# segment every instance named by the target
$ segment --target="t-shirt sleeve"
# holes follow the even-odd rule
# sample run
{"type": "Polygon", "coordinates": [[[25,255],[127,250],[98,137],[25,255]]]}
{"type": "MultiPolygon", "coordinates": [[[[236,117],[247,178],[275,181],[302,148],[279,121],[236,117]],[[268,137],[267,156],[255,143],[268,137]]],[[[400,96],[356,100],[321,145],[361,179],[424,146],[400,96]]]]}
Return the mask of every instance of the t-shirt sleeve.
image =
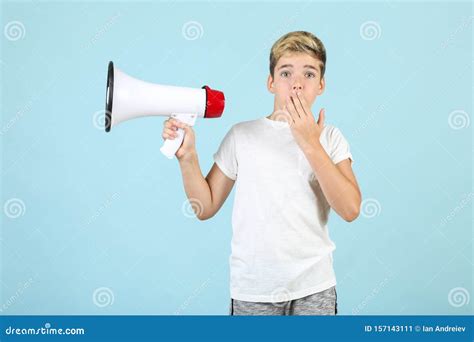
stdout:
{"type": "Polygon", "coordinates": [[[331,147],[330,157],[335,164],[336,164],[348,158],[349,158],[354,162],[353,156],[350,151],[350,147],[347,141],[340,130],[335,126],[331,133],[330,143],[331,147]]]}
{"type": "Polygon", "coordinates": [[[223,173],[229,178],[236,181],[238,170],[238,165],[236,155],[235,127],[232,127],[227,133],[221,143],[219,147],[217,152],[213,156],[215,162],[223,173]]]}

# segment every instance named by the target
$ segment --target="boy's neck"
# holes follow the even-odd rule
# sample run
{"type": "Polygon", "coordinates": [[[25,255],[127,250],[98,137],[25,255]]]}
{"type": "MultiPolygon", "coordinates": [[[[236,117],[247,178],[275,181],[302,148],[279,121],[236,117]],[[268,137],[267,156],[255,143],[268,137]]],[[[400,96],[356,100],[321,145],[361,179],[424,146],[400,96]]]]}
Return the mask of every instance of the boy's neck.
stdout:
{"type": "Polygon", "coordinates": [[[276,121],[275,116],[275,112],[280,111],[274,108],[273,112],[269,115],[265,117],[267,118],[271,120],[272,120],[276,121]]]}

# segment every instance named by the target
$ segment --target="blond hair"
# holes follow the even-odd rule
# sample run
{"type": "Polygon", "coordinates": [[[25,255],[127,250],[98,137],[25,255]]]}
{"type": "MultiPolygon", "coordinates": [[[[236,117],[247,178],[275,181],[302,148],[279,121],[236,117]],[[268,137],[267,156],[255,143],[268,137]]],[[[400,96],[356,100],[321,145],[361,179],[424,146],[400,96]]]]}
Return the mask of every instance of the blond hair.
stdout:
{"type": "Polygon", "coordinates": [[[270,73],[273,79],[274,77],[274,69],[279,59],[286,53],[306,53],[320,61],[320,66],[321,78],[324,77],[326,60],[326,50],[321,40],[311,33],[304,31],[293,31],[295,32],[290,32],[284,35],[273,44],[270,54],[270,73]]]}

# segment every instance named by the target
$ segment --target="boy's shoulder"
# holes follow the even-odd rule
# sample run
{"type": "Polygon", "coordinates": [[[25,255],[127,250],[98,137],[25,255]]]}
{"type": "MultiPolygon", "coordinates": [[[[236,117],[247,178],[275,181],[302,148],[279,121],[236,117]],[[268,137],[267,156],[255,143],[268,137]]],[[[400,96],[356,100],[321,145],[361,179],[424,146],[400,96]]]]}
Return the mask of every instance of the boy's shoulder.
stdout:
{"type": "Polygon", "coordinates": [[[321,135],[324,135],[328,137],[328,138],[334,134],[338,129],[336,126],[328,124],[325,124],[321,133],[321,135]]]}
{"type": "Polygon", "coordinates": [[[262,118],[259,118],[255,119],[238,122],[232,125],[229,131],[238,132],[245,132],[251,130],[257,129],[261,124],[262,122],[262,118]]]}
{"type": "Polygon", "coordinates": [[[322,140],[327,143],[333,142],[338,140],[338,139],[342,134],[339,128],[333,125],[327,124],[325,124],[323,129],[321,133],[321,140],[322,140]]]}
{"type": "Polygon", "coordinates": [[[241,128],[246,128],[253,127],[261,122],[262,118],[258,118],[256,119],[248,120],[235,123],[232,127],[241,128]]]}

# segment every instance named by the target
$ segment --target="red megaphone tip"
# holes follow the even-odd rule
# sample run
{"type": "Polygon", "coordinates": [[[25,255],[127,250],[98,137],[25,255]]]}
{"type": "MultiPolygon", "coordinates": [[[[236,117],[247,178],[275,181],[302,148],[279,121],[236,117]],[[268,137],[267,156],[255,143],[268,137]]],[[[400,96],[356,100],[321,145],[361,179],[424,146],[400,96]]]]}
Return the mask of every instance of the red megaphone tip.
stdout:
{"type": "Polygon", "coordinates": [[[225,104],[225,97],[222,91],[215,90],[211,89],[208,85],[201,87],[206,90],[206,108],[204,118],[217,118],[221,116],[224,110],[225,104]]]}

